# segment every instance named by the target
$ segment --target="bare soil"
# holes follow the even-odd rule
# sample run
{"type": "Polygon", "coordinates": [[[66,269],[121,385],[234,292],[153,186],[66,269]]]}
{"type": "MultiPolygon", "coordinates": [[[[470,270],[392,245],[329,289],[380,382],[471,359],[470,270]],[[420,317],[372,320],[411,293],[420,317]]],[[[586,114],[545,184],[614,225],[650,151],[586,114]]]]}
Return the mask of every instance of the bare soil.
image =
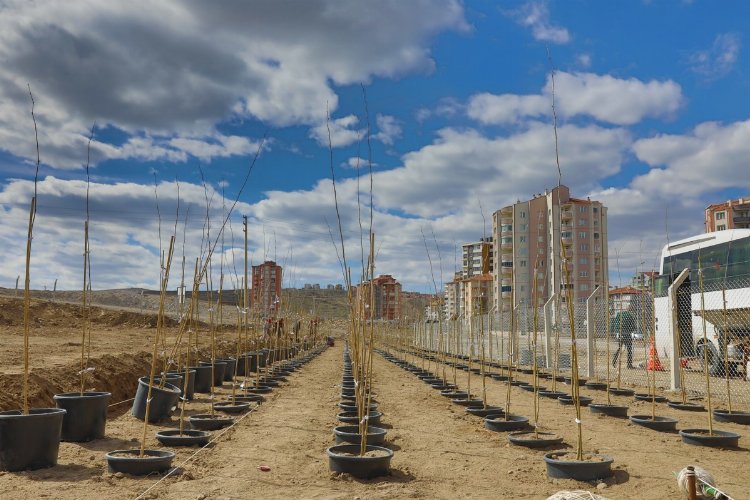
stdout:
{"type": "MultiPolygon", "coordinates": [[[[738,499],[750,491],[750,476],[740,472],[750,458],[747,447],[750,437],[747,427],[729,423],[716,424],[714,428],[746,434],[735,451],[685,445],[677,434],[661,433],[630,424],[627,420],[595,415],[582,408],[584,452],[613,456],[615,476],[599,484],[547,478],[543,454],[552,450],[535,450],[509,445],[506,434],[485,430],[482,418],[472,416],[409,373],[375,355],[374,360],[374,384],[388,447],[394,450],[391,476],[365,481],[329,472],[326,449],[334,444],[332,429],[338,424],[343,349],[341,342],[295,373],[254,410],[237,418],[237,424],[216,438],[208,448],[174,448],[178,472],[171,476],[135,477],[109,474],[104,457],[106,452],[137,447],[144,425],[128,414],[138,375],[146,374],[153,331],[149,321],[138,317],[113,325],[122,318],[108,310],[93,327],[93,388],[114,392],[105,439],[89,443],[61,443],[58,466],[49,469],[0,474],[0,497],[74,499],[125,498],[152,498],[176,499],[279,498],[544,498],[560,490],[588,490],[607,497],[652,499],[681,498],[674,474],[688,464],[697,464],[711,472],[721,488],[738,499]]],[[[52,394],[76,389],[81,340],[74,306],[35,304],[40,319],[32,331],[32,406],[50,406],[52,394]]],[[[0,310],[9,323],[0,327],[0,409],[19,408],[22,337],[13,303],[0,301],[0,310]]],[[[573,450],[576,442],[575,409],[542,397],[540,429],[563,436],[567,450],[573,450]]],[[[470,392],[494,405],[505,406],[507,384],[482,377],[471,375],[470,392]]],[[[707,428],[707,414],[675,410],[657,403],[656,415],[677,417],[679,428],[707,428]]],[[[534,394],[512,387],[510,413],[532,417],[534,394]]],[[[629,405],[631,414],[651,414],[651,402],[634,402],[629,397],[611,396],[612,403],[629,405]]],[[[146,443],[148,448],[163,449],[153,436],[157,430],[177,427],[175,416],[172,421],[149,426],[146,443]]],[[[187,415],[209,412],[211,400],[204,394],[189,404],[187,415]]],[[[582,388],[581,393],[600,403],[607,402],[605,393],[582,388]]],[[[468,374],[458,371],[457,383],[462,391],[469,388],[468,374]]],[[[232,392],[227,382],[216,398],[224,398],[232,392]]],[[[231,352],[231,336],[228,332],[222,349],[231,352]]],[[[569,386],[558,384],[556,389],[570,392],[569,386]]],[[[446,370],[450,383],[453,379],[452,371],[446,370]]]]}

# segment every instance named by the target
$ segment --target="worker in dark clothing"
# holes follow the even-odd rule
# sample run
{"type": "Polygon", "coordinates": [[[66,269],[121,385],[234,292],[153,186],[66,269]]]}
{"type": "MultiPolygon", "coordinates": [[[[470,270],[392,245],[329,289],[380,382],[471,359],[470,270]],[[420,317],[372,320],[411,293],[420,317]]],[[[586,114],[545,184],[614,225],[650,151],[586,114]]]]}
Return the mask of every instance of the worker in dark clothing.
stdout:
{"type": "Polygon", "coordinates": [[[636,326],[633,315],[627,311],[618,312],[612,323],[611,330],[618,336],[618,347],[613,357],[612,366],[616,366],[618,358],[623,348],[627,349],[627,368],[634,368],[633,363],[633,333],[635,332],[636,326]]]}

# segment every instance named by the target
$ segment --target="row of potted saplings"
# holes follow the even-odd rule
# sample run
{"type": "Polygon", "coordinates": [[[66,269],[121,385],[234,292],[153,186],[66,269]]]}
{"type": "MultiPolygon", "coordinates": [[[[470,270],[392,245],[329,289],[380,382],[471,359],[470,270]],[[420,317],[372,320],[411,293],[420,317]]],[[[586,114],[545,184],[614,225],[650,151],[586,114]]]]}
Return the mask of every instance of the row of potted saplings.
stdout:
{"type": "MultiPolygon", "coordinates": [[[[448,384],[444,372],[442,378],[425,369],[424,362],[440,363],[453,369],[455,382],[455,370],[461,370],[508,383],[530,392],[536,391],[539,396],[558,400],[563,405],[574,405],[572,396],[556,388],[556,381],[571,384],[571,377],[555,373],[547,373],[528,367],[515,367],[494,362],[483,362],[464,355],[452,355],[453,360],[448,361],[446,354],[423,349],[417,350],[399,350],[405,354],[421,358],[423,367],[404,362],[404,368],[414,373],[422,380],[440,390],[442,395],[452,398],[453,402],[467,407],[467,413],[485,417],[485,425],[489,430],[507,431],[524,428],[528,423],[528,418],[516,415],[503,415],[504,408],[487,405],[486,398],[476,399],[466,391],[459,391],[454,384],[448,384]],[[535,375],[535,382],[528,383],[513,378],[513,372],[535,375]],[[550,380],[552,384],[551,390],[538,384],[540,379],[550,380]],[[492,372],[491,368],[505,369],[507,374],[492,372]],[[472,367],[472,363],[476,363],[478,367],[472,367]]],[[[705,407],[699,403],[687,401],[683,389],[682,400],[672,401],[657,394],[652,372],[652,379],[648,393],[636,393],[633,389],[620,387],[619,378],[615,388],[605,382],[579,378],[579,385],[588,389],[607,391],[607,403],[593,404],[593,398],[579,395],[578,399],[580,406],[589,407],[591,412],[619,418],[628,418],[628,406],[613,403],[609,395],[632,397],[637,401],[652,402],[651,415],[631,415],[628,419],[634,424],[663,432],[676,432],[677,419],[655,415],[656,403],[666,403],[670,408],[693,412],[705,411],[705,407]]],[[[685,443],[694,445],[733,448],[738,447],[739,433],[712,429],[711,414],[709,420],[710,435],[694,429],[681,429],[680,434],[685,443]]],[[[724,410],[715,410],[712,416],[716,421],[750,425],[747,412],[728,412],[724,410]]],[[[515,444],[529,445],[526,439],[530,432],[512,432],[508,439],[515,444]]],[[[561,443],[562,439],[555,435],[550,434],[539,444],[545,446],[561,443]]],[[[470,388],[470,374],[467,381],[470,388]]]]}
{"type": "Polygon", "coordinates": [[[358,478],[367,479],[390,474],[390,462],[394,452],[386,446],[386,429],[381,426],[383,414],[378,409],[378,403],[372,392],[371,381],[366,375],[355,376],[350,350],[346,349],[343,356],[343,375],[341,387],[341,399],[337,406],[342,410],[337,416],[338,421],[344,424],[334,428],[335,445],[327,449],[330,471],[338,473],[347,473],[358,478]]]}
{"type": "MultiPolygon", "coordinates": [[[[204,361],[195,366],[156,375],[151,386],[149,376],[140,377],[131,412],[134,417],[144,421],[148,413],[148,424],[167,420],[181,406],[179,428],[159,431],[155,437],[166,446],[180,446],[205,445],[210,439],[210,431],[231,425],[235,420],[231,415],[247,411],[252,403],[258,403],[292,372],[320,353],[324,346],[299,345],[281,349],[264,349],[246,353],[238,358],[226,358],[204,361]],[[191,428],[185,428],[185,403],[194,398],[195,393],[209,393],[213,401],[215,387],[221,387],[226,380],[232,382],[232,392],[227,400],[213,402],[210,413],[188,416],[187,421],[191,428]],[[242,385],[234,382],[236,376],[245,376],[242,385]],[[214,410],[229,414],[217,415],[214,410]]],[[[30,409],[28,416],[17,410],[3,412],[0,421],[0,469],[7,471],[31,470],[56,466],[60,441],[75,442],[87,442],[105,437],[108,404],[112,393],[87,391],[58,394],[53,397],[57,407],[30,409]]],[[[106,454],[110,471],[143,474],[170,469],[174,453],[161,450],[117,450],[106,454]]]]}

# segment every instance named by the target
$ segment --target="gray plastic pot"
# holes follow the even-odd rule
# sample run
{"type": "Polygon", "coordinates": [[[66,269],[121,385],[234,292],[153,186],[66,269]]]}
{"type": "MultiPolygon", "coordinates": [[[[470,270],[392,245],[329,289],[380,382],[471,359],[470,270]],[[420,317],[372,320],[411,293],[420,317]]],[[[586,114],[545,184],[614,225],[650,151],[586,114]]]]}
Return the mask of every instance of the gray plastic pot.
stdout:
{"type": "Polygon", "coordinates": [[[209,365],[205,365],[190,367],[190,369],[195,371],[194,391],[200,393],[210,393],[212,386],[212,374],[210,363],[209,365]]]}
{"type": "Polygon", "coordinates": [[[38,409],[30,409],[28,415],[24,415],[21,410],[13,410],[0,412],[0,471],[12,471],[31,470],[56,466],[63,421],[66,410],[58,408],[42,408],[38,409]]]}
{"type": "Polygon", "coordinates": [[[57,407],[66,410],[62,426],[61,440],[71,442],[85,442],[103,438],[105,433],[108,403],[112,394],[108,392],[75,392],[69,393],[56,394],[53,398],[57,407]]]}

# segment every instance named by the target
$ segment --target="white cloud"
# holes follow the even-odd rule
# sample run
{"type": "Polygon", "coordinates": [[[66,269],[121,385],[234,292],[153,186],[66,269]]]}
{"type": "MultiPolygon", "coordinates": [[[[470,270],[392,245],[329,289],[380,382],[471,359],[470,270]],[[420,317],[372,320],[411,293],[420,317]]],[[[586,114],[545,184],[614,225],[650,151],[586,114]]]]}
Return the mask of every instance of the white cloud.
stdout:
{"type": "Polygon", "coordinates": [[[690,133],[683,135],[661,135],[636,141],[633,148],[638,158],[653,167],[649,172],[635,179],[633,185],[648,192],[661,196],[677,197],[688,196],[694,197],[728,188],[750,189],[750,176],[744,175],[747,170],[747,159],[750,155],[750,119],[725,125],[713,122],[708,122],[698,125],[690,133]]]}
{"type": "Polygon", "coordinates": [[[551,24],[549,9],[546,1],[529,1],[518,9],[510,13],[511,17],[519,24],[523,26],[531,29],[533,37],[538,41],[549,42],[557,44],[566,44],[570,42],[571,38],[570,34],[566,28],[551,24]]]}
{"type": "MultiPolygon", "coordinates": [[[[590,116],[600,121],[620,125],[632,125],[647,117],[668,117],[679,109],[683,101],[681,86],[672,80],[660,81],[653,80],[646,82],[633,78],[625,79],[616,78],[610,75],[599,75],[591,73],[576,73],[560,72],[555,75],[555,94],[558,113],[563,117],[582,115],[590,116]]],[[[469,99],[468,116],[486,124],[518,123],[522,118],[551,115],[551,78],[548,77],[546,84],[540,95],[518,95],[510,94],[496,95],[488,93],[476,94],[469,99]]]]}
{"type": "Polygon", "coordinates": [[[590,55],[590,54],[583,53],[576,56],[576,61],[578,65],[585,69],[589,68],[590,67],[592,63],[592,59],[590,55]]]}
{"type": "Polygon", "coordinates": [[[688,58],[688,63],[692,71],[699,74],[709,80],[713,80],[718,79],[728,74],[734,67],[737,61],[741,47],[741,39],[739,35],[735,33],[726,33],[717,35],[709,49],[697,51],[691,54],[688,58]]]}
{"type": "Polygon", "coordinates": [[[453,117],[465,111],[465,105],[454,98],[446,97],[440,99],[437,105],[433,109],[427,108],[421,108],[416,111],[415,118],[420,124],[433,116],[444,117],[453,117]]]}
{"type": "Polygon", "coordinates": [[[365,133],[365,129],[352,129],[359,124],[359,118],[351,114],[341,118],[328,120],[310,129],[310,137],[316,140],[322,146],[329,146],[329,134],[330,136],[330,145],[334,148],[347,146],[361,139],[365,133]]]}
{"type": "MultiPolygon", "coordinates": [[[[358,157],[351,157],[347,159],[348,160],[340,165],[345,168],[356,169],[368,169],[370,164],[366,158],[358,157]]],[[[377,163],[373,162],[372,165],[373,167],[377,166],[377,163]]]]}
{"type": "MultiPolygon", "coordinates": [[[[0,5],[0,65],[0,148],[25,159],[36,156],[26,86],[29,81],[35,94],[44,162],[54,167],[75,168],[84,162],[88,130],[93,122],[137,137],[146,136],[161,144],[179,138],[170,148],[186,154],[197,153],[202,160],[215,153],[221,156],[248,149],[240,144],[225,144],[217,149],[215,124],[236,118],[256,118],[274,126],[319,124],[325,119],[327,102],[333,113],[338,103],[333,86],[371,81],[373,77],[391,78],[414,72],[429,72],[435,69],[428,44],[443,30],[467,31],[463,8],[458,0],[385,1],[378,4],[316,0],[301,2],[282,0],[255,6],[242,2],[213,4],[192,0],[164,0],[157,4],[143,0],[121,3],[96,2],[92,0],[30,2],[11,0],[0,5]]],[[[125,151],[182,161],[185,156],[153,151],[141,142],[125,151]]],[[[96,143],[92,147],[95,159],[121,157],[124,153],[96,143]]]]}
{"type": "Polygon", "coordinates": [[[388,115],[377,114],[376,121],[379,132],[373,135],[373,138],[382,142],[387,145],[393,145],[395,139],[401,138],[402,128],[400,122],[395,117],[388,115]]]}

